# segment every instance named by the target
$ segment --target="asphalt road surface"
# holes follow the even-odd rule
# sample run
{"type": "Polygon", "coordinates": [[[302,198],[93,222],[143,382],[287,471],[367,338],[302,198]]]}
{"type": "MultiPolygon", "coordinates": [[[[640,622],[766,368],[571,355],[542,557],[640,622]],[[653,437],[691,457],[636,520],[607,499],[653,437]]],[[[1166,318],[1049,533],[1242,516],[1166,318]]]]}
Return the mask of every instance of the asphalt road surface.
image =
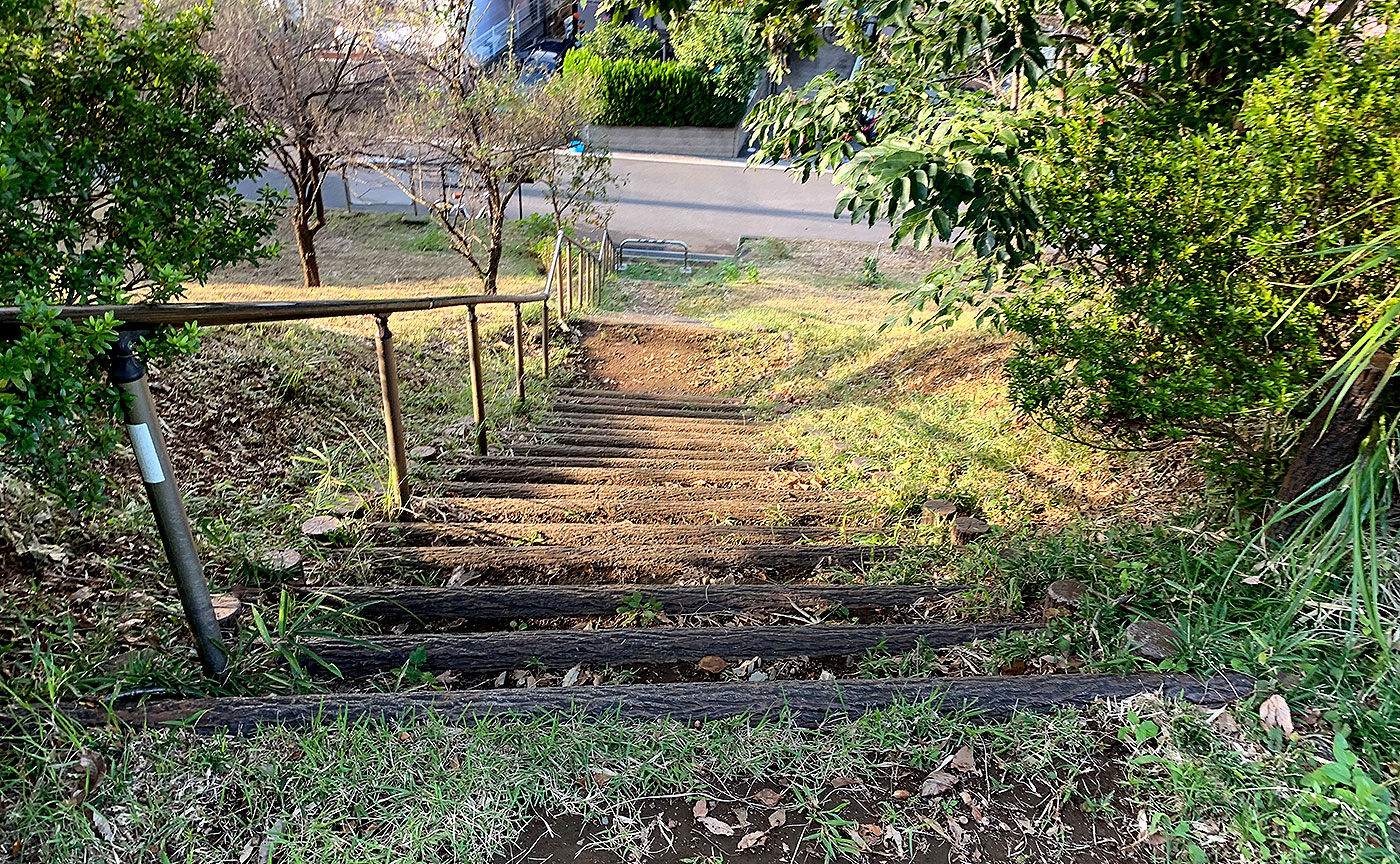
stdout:
{"type": "MultiPolygon", "coordinates": [[[[880,242],[888,240],[888,226],[867,227],[832,218],[838,191],[828,178],[815,177],[803,185],[779,167],[748,168],[743,159],[718,159],[642,154],[614,154],[614,173],[628,177],[628,183],[613,191],[617,204],[610,226],[614,238],[637,237],[684,240],[696,251],[729,253],[743,236],[880,242]]],[[[348,175],[352,206],[367,209],[410,212],[413,208],[407,197],[389,181],[371,170],[361,170],[348,175]]],[[[347,182],[336,175],[327,179],[324,191],[326,207],[344,208],[347,182]]],[[[525,186],[519,202],[526,214],[547,209],[538,187],[525,186]]],[[[286,188],[279,173],[270,172],[257,182],[245,184],[247,195],[263,184],[286,188]]]]}

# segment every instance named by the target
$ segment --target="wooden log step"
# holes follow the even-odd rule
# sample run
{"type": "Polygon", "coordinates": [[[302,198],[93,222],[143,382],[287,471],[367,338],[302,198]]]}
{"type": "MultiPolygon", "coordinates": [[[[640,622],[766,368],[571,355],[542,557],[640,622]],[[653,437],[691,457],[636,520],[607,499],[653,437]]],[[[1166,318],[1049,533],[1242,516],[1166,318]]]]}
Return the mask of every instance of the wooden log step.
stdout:
{"type": "Polygon", "coordinates": [[[598,580],[651,582],[686,576],[743,573],[785,578],[809,577],[822,567],[855,567],[891,560],[917,548],[888,545],[763,544],[755,543],[720,546],[653,544],[598,546],[482,546],[378,547],[371,551],[372,559],[382,567],[399,572],[432,570],[461,571],[463,575],[492,580],[585,578],[598,580]]]}
{"type": "Polygon", "coordinates": [[[725,465],[736,468],[803,471],[812,469],[812,464],[783,454],[732,453],[676,450],[647,450],[635,451],[622,448],[574,448],[563,446],[539,445],[535,447],[512,447],[510,453],[466,457],[463,464],[504,466],[515,465],[523,466],[674,469],[689,466],[711,469],[725,465]]]}
{"type": "Polygon", "coordinates": [[[381,522],[368,525],[368,534],[378,542],[416,546],[509,545],[527,543],[542,543],[576,546],[596,544],[700,544],[709,546],[754,543],[796,543],[804,541],[830,542],[841,538],[843,532],[841,528],[752,525],[680,525],[621,523],[513,523],[479,522],[471,523],[381,522]]]}
{"type": "Polygon", "coordinates": [[[508,434],[502,438],[508,445],[517,442],[571,445],[697,450],[752,451],[756,445],[769,443],[748,431],[733,433],[689,433],[681,431],[605,428],[592,428],[562,425],[542,425],[529,431],[508,434]]]}
{"type": "Polygon", "coordinates": [[[635,391],[609,390],[594,388],[566,388],[557,390],[560,395],[572,397],[622,399],[640,403],[677,401],[682,400],[694,403],[734,406],[742,406],[744,402],[732,398],[703,394],[664,394],[635,391]]]}
{"type": "Polygon", "coordinates": [[[460,497],[496,497],[526,499],[568,498],[625,499],[660,501],[711,500],[745,500],[768,504],[791,501],[857,500],[853,493],[842,491],[833,492],[771,488],[745,488],[705,486],[648,486],[617,484],[568,484],[448,481],[437,485],[448,495],[460,497]]]}
{"type": "Polygon", "coordinates": [[[911,650],[921,644],[942,648],[995,637],[1012,630],[1031,630],[1030,624],[821,625],[737,627],[662,627],[426,634],[358,638],[357,642],[332,639],[306,639],[302,643],[309,652],[334,666],[348,678],[401,668],[416,654],[423,659],[421,669],[450,670],[469,675],[482,675],[535,666],[559,670],[578,665],[664,664],[697,662],[707,656],[718,656],[735,663],[757,656],[767,660],[802,656],[816,659],[862,655],[873,649],[893,653],[911,650]]]}
{"type": "Polygon", "coordinates": [[[612,485],[627,486],[660,486],[666,484],[724,486],[782,486],[800,478],[797,472],[766,468],[727,468],[705,467],[663,468],[639,467],[579,467],[567,466],[458,464],[441,466],[442,477],[455,481],[481,483],[573,484],[588,486],[612,485]]]}
{"type": "Polygon", "coordinates": [[[946,599],[966,591],[966,586],[776,584],[692,586],[636,584],[602,586],[524,585],[501,587],[466,586],[393,588],[325,587],[307,591],[359,607],[355,614],[376,619],[447,619],[477,621],[606,616],[616,615],[632,598],[659,605],[659,610],[674,614],[739,614],[743,612],[824,608],[838,605],[851,610],[884,609],[946,599]]]}
{"type": "Polygon", "coordinates": [[[695,409],[613,405],[579,402],[556,401],[551,406],[551,410],[555,415],[575,417],[638,418],[653,421],[658,420],[748,424],[752,415],[740,410],[709,411],[695,409]]]}
{"type": "Polygon", "coordinates": [[[697,413],[702,416],[730,416],[742,418],[750,416],[748,409],[742,405],[653,399],[644,401],[612,398],[605,396],[575,396],[561,394],[554,404],[566,406],[568,410],[576,410],[584,406],[596,407],[608,413],[649,413],[660,410],[671,410],[687,412],[684,416],[691,416],[697,413]]]}
{"type": "Polygon", "coordinates": [[[751,498],[734,499],[650,500],[590,497],[523,499],[504,497],[446,498],[415,498],[412,505],[416,513],[429,514],[447,521],[555,522],[571,523],[632,521],[647,524],[715,525],[730,522],[782,525],[873,525],[869,519],[859,518],[854,507],[848,504],[806,501],[756,501],[751,498]]]}
{"type": "Polygon", "coordinates": [[[576,429],[656,430],[661,431],[668,430],[706,435],[725,434],[751,434],[771,428],[771,423],[756,421],[740,421],[711,418],[693,418],[578,412],[554,412],[550,418],[550,425],[566,425],[576,429]]]}
{"type": "Polygon", "coordinates": [[[1152,693],[1208,707],[1220,707],[1251,696],[1255,683],[1245,676],[1232,673],[1202,679],[1184,675],[1143,674],[1123,676],[1106,674],[899,679],[689,683],[515,689],[353,693],[159,700],[111,712],[105,706],[69,705],[60,710],[73,721],[87,727],[105,727],[114,719],[127,726],[157,728],[177,724],[205,732],[251,734],[266,725],[297,727],[323,723],[398,723],[435,717],[452,724],[495,717],[619,717],[632,721],[668,720],[685,723],[743,717],[785,721],[801,727],[813,728],[898,705],[925,704],[930,714],[967,716],[970,723],[997,721],[1021,711],[1049,711],[1152,693]]]}

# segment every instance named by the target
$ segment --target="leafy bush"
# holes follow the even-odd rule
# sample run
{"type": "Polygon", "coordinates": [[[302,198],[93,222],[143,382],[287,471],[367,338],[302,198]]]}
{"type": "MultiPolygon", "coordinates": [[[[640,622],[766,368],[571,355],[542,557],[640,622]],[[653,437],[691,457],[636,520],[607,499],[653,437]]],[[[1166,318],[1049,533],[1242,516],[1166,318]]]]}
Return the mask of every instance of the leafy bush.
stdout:
{"type": "Polygon", "coordinates": [[[1387,201],[1400,193],[1400,32],[1351,47],[1329,36],[1247,89],[1236,131],[1211,125],[1189,136],[1163,135],[1139,125],[1083,119],[1062,124],[1057,139],[1042,149],[1052,169],[1037,187],[1047,234],[1072,263],[1041,273],[1036,292],[1020,292],[1004,306],[1008,327],[1029,337],[1010,364],[1015,400],[1063,430],[1090,430],[1133,446],[1194,435],[1219,442],[1236,458],[1254,449],[1277,470],[1278,442],[1260,436],[1262,419],[1281,418],[1381,309],[1400,275],[1393,263],[1337,282],[1317,279],[1333,261],[1314,253],[1333,246],[1351,246],[1400,223],[1400,212],[1387,201]],[[1103,261],[1114,274],[1110,280],[1084,261],[1103,261]]]}
{"type": "MultiPolygon", "coordinates": [[[[57,320],[50,306],[167,301],[182,295],[186,282],[204,280],[215,268],[240,260],[257,260],[271,252],[262,242],[272,226],[271,208],[246,205],[234,185],[261,173],[271,135],[246,123],[219,88],[219,70],[198,44],[209,23],[207,8],[164,17],[151,6],[134,19],[45,0],[0,4],[0,115],[0,213],[0,306],[21,306],[24,318],[12,341],[0,343],[0,462],[70,500],[101,491],[97,465],[119,440],[113,418],[118,392],[105,380],[104,358],[117,333],[113,317],[83,323],[57,320]]],[[[155,359],[194,349],[192,329],[145,338],[141,352],[155,359]]]]}
{"type": "Polygon", "coordinates": [[[581,82],[596,98],[595,123],[614,126],[733,126],[742,119],[746,102],[724,97],[717,92],[717,81],[698,69],[677,62],[618,60],[609,60],[582,49],[568,53],[563,65],[563,75],[581,82]]]}
{"type": "Polygon", "coordinates": [[[691,10],[677,20],[671,31],[671,40],[677,61],[700,70],[714,79],[717,93],[724,98],[746,103],[755,85],[757,74],[764,64],[766,55],[762,47],[753,36],[751,20],[736,9],[722,11],[705,8],[691,10]]]}
{"type": "Polygon", "coordinates": [[[608,60],[631,60],[636,61],[657,60],[661,58],[662,40],[656,32],[627,23],[617,23],[610,20],[602,20],[591,30],[580,36],[579,49],[608,60]]]}

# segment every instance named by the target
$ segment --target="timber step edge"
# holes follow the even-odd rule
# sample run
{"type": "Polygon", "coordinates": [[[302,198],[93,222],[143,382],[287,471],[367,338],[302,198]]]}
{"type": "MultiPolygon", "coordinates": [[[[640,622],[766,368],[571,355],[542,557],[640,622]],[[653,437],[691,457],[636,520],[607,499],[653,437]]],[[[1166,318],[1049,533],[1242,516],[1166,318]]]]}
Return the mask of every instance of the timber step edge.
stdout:
{"type": "Polygon", "coordinates": [[[510,495],[502,496],[415,498],[413,504],[414,512],[421,516],[429,515],[449,521],[469,521],[486,520],[518,523],[552,521],[569,524],[603,521],[631,521],[641,524],[672,524],[704,526],[736,522],[751,524],[769,523],[782,526],[834,524],[875,528],[885,524],[885,519],[859,513],[852,504],[795,500],[769,501],[715,497],[668,500],[621,498],[582,497],[524,499],[510,495]]]}
{"type": "Polygon", "coordinates": [[[785,480],[791,480],[803,473],[786,469],[765,467],[734,468],[674,467],[657,468],[645,467],[612,467],[513,465],[484,465],[468,463],[443,464],[439,470],[444,478],[456,482],[491,483],[572,484],[588,486],[607,485],[721,484],[732,485],[757,484],[779,484],[785,480]]]}
{"type": "Polygon", "coordinates": [[[709,404],[736,406],[742,406],[744,402],[732,398],[703,394],[665,394],[648,392],[565,387],[558,390],[561,395],[573,397],[623,399],[644,403],[656,401],[670,401],[681,400],[709,404]]]}
{"type": "Polygon", "coordinates": [[[766,543],[830,542],[841,537],[843,529],[835,527],[768,526],[762,525],[679,525],[626,522],[612,523],[566,523],[550,522],[528,523],[475,522],[459,523],[421,522],[376,522],[367,526],[367,534],[381,545],[432,546],[516,545],[548,544],[574,546],[604,543],[627,545],[649,544],[680,545],[692,544],[715,545],[766,543]]]}
{"type": "Polygon", "coordinates": [[[886,545],[754,544],[719,546],[656,544],[589,546],[484,546],[376,547],[368,553],[380,568],[392,571],[461,570],[478,578],[587,576],[625,581],[622,577],[632,575],[643,580],[700,573],[762,573],[771,576],[806,576],[821,566],[863,566],[917,554],[920,547],[886,545]]]}
{"type": "Polygon", "coordinates": [[[618,413],[648,413],[660,410],[671,410],[687,412],[685,416],[701,415],[706,416],[729,416],[743,418],[751,416],[752,412],[746,406],[676,400],[651,400],[643,401],[591,396],[587,397],[562,394],[556,398],[554,404],[571,408],[583,407],[601,409],[613,413],[612,409],[618,409],[618,413]]]}
{"type": "Polygon", "coordinates": [[[612,484],[445,481],[436,484],[446,496],[464,498],[555,499],[635,500],[657,502],[697,501],[702,500],[745,502],[772,505],[787,502],[825,502],[859,504],[863,500],[844,490],[791,489],[779,486],[765,487],[723,487],[679,484],[659,486],[612,484]]]}
{"type": "MultiPolygon", "coordinates": [[[[620,449],[616,455],[598,456],[566,452],[554,455],[529,452],[458,457],[441,469],[446,473],[465,468],[565,468],[657,470],[744,471],[769,471],[810,472],[815,469],[811,462],[781,456],[741,455],[714,453],[708,459],[687,451],[660,451],[663,455],[637,454],[620,449]]],[[[557,448],[564,451],[595,448],[557,448]]]]}
{"type": "Polygon", "coordinates": [[[709,449],[701,448],[632,446],[611,439],[610,443],[572,446],[553,442],[508,442],[504,448],[508,452],[480,458],[514,459],[521,458],[551,459],[556,458],[582,461],[596,459],[609,461],[627,459],[658,462],[679,461],[713,463],[726,463],[738,466],[794,463],[801,467],[804,461],[787,454],[752,452],[736,452],[730,449],[709,449]]]}
{"type": "Polygon", "coordinates": [[[617,614],[633,597],[671,614],[730,614],[835,605],[858,610],[911,606],[924,602],[946,600],[968,590],[965,585],[791,584],[760,584],[699,586],[622,584],[603,586],[546,585],[419,587],[394,588],[318,587],[300,592],[355,607],[355,615],[377,619],[452,619],[472,621],[608,616],[617,614]]]}
{"type": "Polygon", "coordinates": [[[626,627],[591,630],[538,630],[358,637],[353,641],[325,638],[304,639],[301,647],[323,661],[334,665],[341,675],[352,677],[399,669],[411,660],[425,670],[450,670],[469,675],[485,675],[538,665],[559,671],[580,664],[597,665],[694,663],[709,655],[737,662],[756,656],[766,660],[793,657],[826,658],[859,656],[873,650],[895,653],[911,650],[922,644],[937,649],[996,637],[1008,632],[1038,629],[1040,625],[1001,622],[997,624],[810,625],[725,627],[626,627]]]}
{"type": "MultiPolygon", "coordinates": [[[[511,717],[617,717],[630,721],[695,722],[747,717],[754,721],[786,719],[799,727],[813,728],[896,706],[925,704],[928,711],[977,723],[995,721],[1022,711],[1049,711],[1154,693],[1214,709],[1249,697],[1255,685],[1247,676],[1231,673],[1202,679],[1185,675],[1140,674],[1136,675],[1078,674],[1035,676],[747,682],[655,684],[643,687],[620,685],[516,689],[432,691],[152,700],[136,706],[112,709],[83,705],[60,706],[58,710],[80,726],[100,727],[112,724],[152,728],[178,724],[203,732],[253,733],[265,726],[296,727],[343,722],[353,726],[432,719],[448,723],[511,717]]],[[[34,717],[15,713],[12,725],[34,723],[34,717]]]]}

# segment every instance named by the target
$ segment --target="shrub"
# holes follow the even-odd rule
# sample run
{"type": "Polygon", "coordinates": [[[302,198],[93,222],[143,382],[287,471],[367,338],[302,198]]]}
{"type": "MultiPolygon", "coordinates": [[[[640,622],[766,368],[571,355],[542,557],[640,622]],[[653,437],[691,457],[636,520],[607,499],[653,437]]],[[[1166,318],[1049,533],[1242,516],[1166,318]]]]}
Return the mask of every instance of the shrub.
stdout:
{"type": "Polygon", "coordinates": [[[718,93],[715,79],[697,69],[677,62],[620,60],[610,60],[583,50],[576,50],[567,54],[562,71],[566,78],[588,79],[584,85],[596,98],[594,122],[614,126],[733,126],[741,120],[746,106],[744,101],[726,98],[718,93]]]}
{"type": "MultiPolygon", "coordinates": [[[[260,173],[272,135],[249,124],[219,89],[219,69],[198,44],[209,25],[208,9],[198,8],[166,17],[150,5],[128,20],[101,4],[61,4],[47,0],[0,4],[0,157],[0,304],[25,310],[11,341],[0,341],[0,468],[14,470],[70,501],[101,493],[100,462],[119,441],[119,428],[113,421],[119,395],[104,373],[106,351],[116,338],[114,317],[85,322],[56,320],[53,305],[160,303],[181,297],[186,283],[203,281],[215,268],[238,261],[260,261],[272,252],[263,239],[273,227],[271,206],[246,204],[235,185],[260,173]]],[[[193,328],[162,331],[142,340],[140,352],[149,361],[194,349],[193,328]]]]}
{"type": "Polygon", "coordinates": [[[1042,149],[1053,169],[1036,191],[1053,245],[1072,260],[1097,262],[1112,278],[1089,266],[1060,267],[1034,293],[1021,293],[1005,304],[1007,326],[1025,337],[1010,365],[1013,397],[1019,406],[1074,434],[1089,434],[1136,446],[1195,435],[1215,442],[1244,468],[1253,454],[1265,476],[1282,468],[1277,440],[1261,433],[1288,422],[1287,412],[1383,307],[1398,278],[1394,264],[1336,282],[1317,280],[1333,259],[1315,254],[1329,247],[1350,246],[1400,223],[1392,198],[1400,193],[1400,31],[1353,46],[1324,35],[1309,51],[1259,79],[1246,93],[1236,130],[1211,125],[1188,136],[1090,119],[1062,124],[1057,142],[1042,149]]]}
{"type": "Polygon", "coordinates": [[[682,16],[671,30],[671,40],[677,62],[703,71],[714,80],[717,94],[724,98],[746,103],[755,85],[756,76],[763,64],[766,56],[762,47],[752,36],[750,19],[745,15],[730,10],[695,9],[682,16]]]}
{"type": "Polygon", "coordinates": [[[579,49],[608,60],[631,60],[635,61],[660,60],[662,40],[656,32],[625,23],[615,23],[609,20],[603,20],[598,23],[594,29],[583,34],[579,41],[579,49]]]}

